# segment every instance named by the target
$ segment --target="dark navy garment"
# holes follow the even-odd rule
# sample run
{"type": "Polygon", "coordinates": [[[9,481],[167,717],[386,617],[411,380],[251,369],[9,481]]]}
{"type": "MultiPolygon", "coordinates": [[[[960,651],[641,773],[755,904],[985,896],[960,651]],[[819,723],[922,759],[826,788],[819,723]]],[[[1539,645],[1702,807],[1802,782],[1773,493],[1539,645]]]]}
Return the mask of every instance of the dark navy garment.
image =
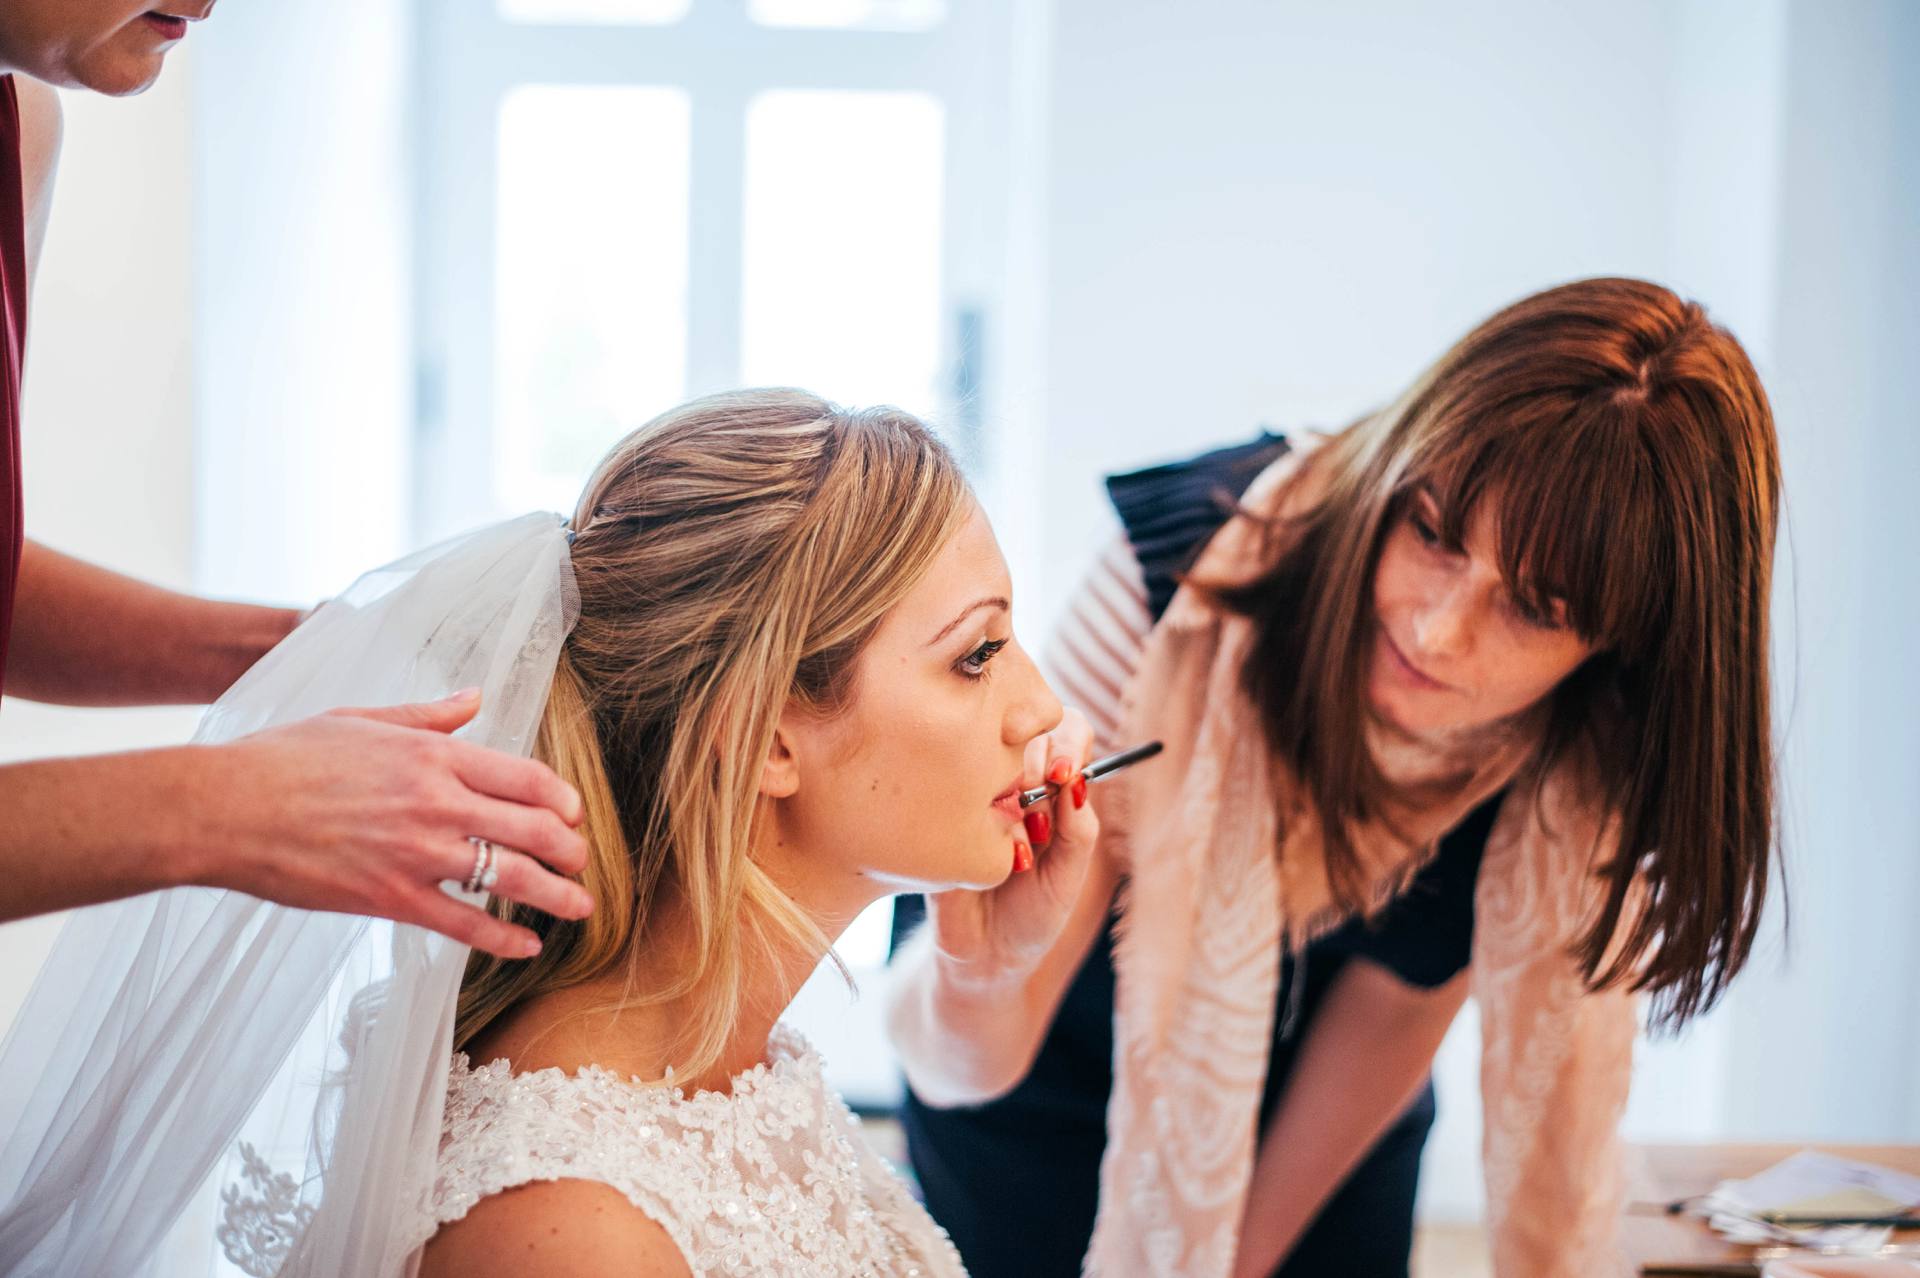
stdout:
{"type": "MultiPolygon", "coordinates": [[[[973,1278],[1076,1278],[1092,1234],[1112,1069],[1114,980],[1110,926],[1097,940],[1065,996],[1028,1077],[1005,1097],[981,1107],[941,1110],[924,1106],[910,1091],[902,1111],[912,1162],[932,1215],[950,1233],[973,1278]]],[[[1354,920],[1283,961],[1274,1040],[1261,1112],[1262,1130],[1279,1102],[1301,1044],[1334,977],[1355,958],[1380,964],[1410,984],[1430,988],[1445,983],[1467,965],[1472,933],[1474,891],[1481,855],[1499,805],[1497,796],[1471,814],[1443,840],[1437,856],[1377,920],[1354,920]]],[[[1406,1278],[1412,1240],[1412,1215],[1420,1155],[1436,1109],[1430,1083],[1322,1210],[1275,1278],[1406,1278]]],[[[1249,444],[1109,479],[1107,487],[1144,573],[1151,617],[1160,618],[1185,572],[1257,474],[1286,451],[1285,437],[1267,434],[1249,444]]],[[[895,903],[895,943],[925,916],[921,897],[902,897],[895,903]]]]}

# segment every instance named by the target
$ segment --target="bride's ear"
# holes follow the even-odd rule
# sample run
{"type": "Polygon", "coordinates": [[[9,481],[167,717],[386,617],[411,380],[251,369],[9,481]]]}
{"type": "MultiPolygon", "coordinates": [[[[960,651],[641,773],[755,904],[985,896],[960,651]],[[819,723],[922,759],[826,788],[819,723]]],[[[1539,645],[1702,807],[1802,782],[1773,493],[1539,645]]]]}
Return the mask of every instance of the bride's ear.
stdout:
{"type": "Polygon", "coordinates": [[[779,799],[790,797],[798,790],[800,783],[799,761],[796,749],[796,737],[784,715],[776,727],[776,732],[764,763],[759,790],[763,797],[779,799]]]}

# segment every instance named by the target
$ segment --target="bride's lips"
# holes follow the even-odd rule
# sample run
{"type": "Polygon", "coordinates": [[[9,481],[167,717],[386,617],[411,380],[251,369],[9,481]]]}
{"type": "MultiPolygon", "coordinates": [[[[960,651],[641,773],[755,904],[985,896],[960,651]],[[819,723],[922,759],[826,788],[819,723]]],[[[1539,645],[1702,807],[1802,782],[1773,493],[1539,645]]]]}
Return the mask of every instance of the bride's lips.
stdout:
{"type": "Polygon", "coordinates": [[[142,21],[165,41],[177,41],[183,39],[187,33],[189,22],[198,20],[205,15],[185,16],[165,13],[158,11],[150,11],[142,15],[142,21]]]}
{"type": "Polygon", "coordinates": [[[1019,806],[1020,780],[1017,776],[1007,789],[993,799],[990,806],[999,811],[1011,821],[1017,823],[1023,821],[1023,814],[1019,806]]]}

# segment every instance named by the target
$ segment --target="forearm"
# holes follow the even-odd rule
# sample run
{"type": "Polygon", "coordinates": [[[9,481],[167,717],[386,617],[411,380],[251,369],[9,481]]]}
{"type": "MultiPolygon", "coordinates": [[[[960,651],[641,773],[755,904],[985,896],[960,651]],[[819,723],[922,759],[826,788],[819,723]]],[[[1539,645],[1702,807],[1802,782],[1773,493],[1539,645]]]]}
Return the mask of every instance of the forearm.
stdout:
{"type": "Polygon", "coordinates": [[[1263,1278],[1277,1267],[1330,1198],[1413,1099],[1429,1074],[1432,1058],[1465,996],[1465,975],[1435,990],[1416,989],[1369,962],[1353,962],[1338,978],[1312,1022],[1279,1105],[1264,1132],[1249,1189],[1235,1273],[1238,1278],[1263,1278]]]}
{"type": "Polygon", "coordinates": [[[0,766],[0,922],[204,880],[202,841],[188,823],[217,800],[210,792],[206,748],[178,748],[0,766]]]}
{"type": "Polygon", "coordinates": [[[214,700],[293,628],[301,614],[294,610],[208,600],[167,590],[84,562],[31,542],[24,547],[9,650],[8,691],[29,699],[75,705],[203,704],[214,700]]]}
{"type": "Polygon", "coordinates": [[[903,945],[896,958],[887,1017],[889,1033],[916,1096],[927,1104],[941,1108],[987,1103],[1014,1087],[1032,1066],[1051,1008],[1038,1006],[1034,979],[1008,975],[972,979],[936,952],[929,927],[922,927],[903,945]]]}

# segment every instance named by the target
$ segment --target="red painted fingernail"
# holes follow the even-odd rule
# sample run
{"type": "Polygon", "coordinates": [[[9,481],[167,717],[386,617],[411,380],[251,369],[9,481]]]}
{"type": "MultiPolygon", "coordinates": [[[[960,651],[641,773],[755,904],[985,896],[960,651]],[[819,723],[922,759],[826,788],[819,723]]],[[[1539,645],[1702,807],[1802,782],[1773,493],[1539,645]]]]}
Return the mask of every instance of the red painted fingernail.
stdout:
{"type": "Polygon", "coordinates": [[[1050,841],[1050,820],[1044,812],[1032,811],[1025,814],[1024,822],[1029,838],[1034,846],[1044,845],[1050,841]]]}
{"type": "Polygon", "coordinates": [[[1082,777],[1074,781],[1071,791],[1072,805],[1077,809],[1084,807],[1087,796],[1088,782],[1082,777]]]}
{"type": "Polygon", "coordinates": [[[1019,873],[1031,870],[1034,864],[1031,848],[1024,842],[1015,841],[1014,850],[1014,872],[1019,873]]]}
{"type": "Polygon", "coordinates": [[[1072,767],[1066,759],[1056,760],[1047,773],[1047,780],[1057,786],[1064,786],[1072,774],[1072,767]]]}

